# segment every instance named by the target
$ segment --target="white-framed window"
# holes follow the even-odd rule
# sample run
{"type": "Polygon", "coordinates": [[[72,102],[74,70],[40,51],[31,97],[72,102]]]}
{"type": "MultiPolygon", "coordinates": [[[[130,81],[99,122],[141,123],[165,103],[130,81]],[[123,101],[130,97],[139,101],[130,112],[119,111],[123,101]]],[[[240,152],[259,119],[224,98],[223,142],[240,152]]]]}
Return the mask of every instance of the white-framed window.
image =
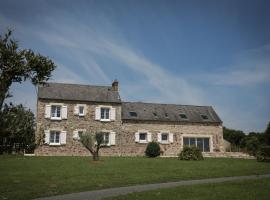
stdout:
{"type": "Polygon", "coordinates": [[[147,133],[139,133],[139,141],[142,142],[147,142],[147,133]]]}
{"type": "Polygon", "coordinates": [[[169,134],[167,133],[161,133],[161,142],[167,143],[168,141],[169,143],[169,134]]]}
{"type": "Polygon", "coordinates": [[[61,119],[61,106],[59,105],[51,105],[51,119],[61,119]]]}
{"type": "Polygon", "coordinates": [[[199,148],[202,152],[210,152],[210,138],[208,137],[184,137],[183,140],[183,145],[186,146],[195,146],[199,148]]]}
{"type": "Polygon", "coordinates": [[[95,120],[108,122],[110,121],[114,121],[116,118],[116,108],[111,106],[105,106],[107,105],[103,106],[101,105],[96,107],[95,116],[95,120]]]}
{"type": "Polygon", "coordinates": [[[67,105],[66,105],[59,103],[53,103],[45,105],[45,118],[53,120],[58,120],[67,119],[68,110],[67,109],[67,105]]]}
{"type": "Polygon", "coordinates": [[[85,106],[81,105],[78,106],[79,116],[84,116],[85,114],[85,106]]]}
{"type": "Polygon", "coordinates": [[[108,132],[103,132],[103,141],[102,145],[110,145],[110,133],[108,132]]]}
{"type": "Polygon", "coordinates": [[[164,131],[166,132],[162,132],[158,133],[157,138],[159,143],[164,144],[168,144],[173,143],[173,133],[168,132],[164,131]]]}
{"type": "Polygon", "coordinates": [[[50,139],[49,144],[52,145],[60,145],[60,131],[50,131],[50,139]]]}
{"type": "Polygon", "coordinates": [[[81,116],[85,116],[87,112],[87,105],[85,104],[76,104],[74,107],[74,115],[77,115],[81,117],[81,116]]]}
{"type": "Polygon", "coordinates": [[[80,137],[87,131],[84,129],[77,129],[73,131],[73,139],[76,140],[80,140],[80,137]]]}
{"type": "Polygon", "coordinates": [[[147,143],[152,141],[152,136],[150,132],[146,131],[139,131],[135,133],[135,142],[140,143],[147,143]]]}
{"type": "Polygon", "coordinates": [[[44,130],[45,136],[44,141],[45,139],[44,144],[55,145],[65,145],[66,143],[66,136],[67,132],[63,130],[59,131],[61,130],[52,130],[46,129],[48,130],[44,130]]]}
{"type": "Polygon", "coordinates": [[[110,108],[106,107],[101,107],[100,110],[100,119],[105,121],[110,120],[110,108]]]}

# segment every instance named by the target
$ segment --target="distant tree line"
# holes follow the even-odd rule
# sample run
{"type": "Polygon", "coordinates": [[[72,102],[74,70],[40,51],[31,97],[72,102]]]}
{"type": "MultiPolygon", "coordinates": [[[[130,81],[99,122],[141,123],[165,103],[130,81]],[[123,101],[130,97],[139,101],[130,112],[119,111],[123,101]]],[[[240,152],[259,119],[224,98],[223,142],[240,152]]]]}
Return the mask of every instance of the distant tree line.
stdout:
{"type": "Polygon", "coordinates": [[[270,146],[270,122],[269,122],[265,131],[263,132],[251,132],[247,134],[246,135],[243,131],[231,129],[224,127],[223,130],[223,138],[231,143],[231,149],[227,149],[227,151],[241,151],[246,152],[252,155],[256,155],[261,146],[270,146]]]}

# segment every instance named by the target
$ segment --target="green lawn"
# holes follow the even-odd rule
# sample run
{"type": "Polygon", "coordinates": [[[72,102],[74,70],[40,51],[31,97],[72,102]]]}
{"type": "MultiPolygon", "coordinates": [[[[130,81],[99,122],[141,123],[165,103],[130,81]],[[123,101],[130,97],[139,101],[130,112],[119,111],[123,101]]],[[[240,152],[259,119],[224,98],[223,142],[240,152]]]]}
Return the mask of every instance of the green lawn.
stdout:
{"type": "Polygon", "coordinates": [[[147,192],[134,193],[113,198],[106,198],[106,200],[146,200],[167,200],[165,199],[176,200],[182,199],[185,200],[269,200],[270,196],[270,179],[254,180],[249,180],[241,181],[229,182],[214,184],[208,184],[189,186],[181,186],[173,188],[165,189],[160,189],[147,192]]]}
{"type": "Polygon", "coordinates": [[[30,199],[36,197],[46,196],[97,189],[138,184],[162,182],[187,179],[197,179],[213,177],[233,176],[270,173],[270,163],[260,163],[255,160],[231,159],[224,159],[210,158],[203,161],[181,161],[174,158],[159,158],[155,159],[140,157],[126,157],[104,158],[99,162],[94,162],[88,157],[29,157],[7,156],[0,156],[0,199],[30,199]]]}

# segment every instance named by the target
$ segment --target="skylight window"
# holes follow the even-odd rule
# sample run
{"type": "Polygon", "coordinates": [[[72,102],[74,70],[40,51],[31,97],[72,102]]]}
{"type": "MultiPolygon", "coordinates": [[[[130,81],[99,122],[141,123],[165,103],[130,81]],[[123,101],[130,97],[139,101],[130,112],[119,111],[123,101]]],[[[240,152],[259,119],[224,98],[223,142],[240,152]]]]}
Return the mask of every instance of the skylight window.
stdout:
{"type": "Polygon", "coordinates": [[[201,114],[201,118],[204,120],[208,120],[209,119],[207,115],[203,114],[201,114]]]}
{"type": "Polygon", "coordinates": [[[184,113],[180,113],[179,115],[181,119],[183,119],[187,120],[188,119],[186,114],[184,113]]]}
{"type": "Polygon", "coordinates": [[[128,113],[130,114],[129,115],[132,117],[137,117],[137,113],[133,111],[132,111],[128,113]]]}

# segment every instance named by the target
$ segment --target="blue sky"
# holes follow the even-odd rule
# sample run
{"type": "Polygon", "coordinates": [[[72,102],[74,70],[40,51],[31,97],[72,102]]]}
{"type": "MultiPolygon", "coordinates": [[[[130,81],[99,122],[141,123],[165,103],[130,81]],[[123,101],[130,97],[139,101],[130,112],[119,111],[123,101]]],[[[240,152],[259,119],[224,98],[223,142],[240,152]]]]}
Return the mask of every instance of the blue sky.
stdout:
{"type": "MultiPolygon", "coordinates": [[[[30,48],[37,52],[50,57],[58,66],[53,73],[52,81],[101,85],[110,85],[115,78],[119,79],[122,99],[126,101],[139,101],[213,106],[227,127],[248,131],[263,131],[270,120],[270,91],[270,1],[257,0],[195,1],[173,1],[143,0],[133,1],[126,0],[116,1],[70,1],[66,0],[48,1],[28,1],[0,0],[0,32],[3,33],[8,28],[14,29],[14,38],[20,41],[20,46],[24,48],[30,48]]],[[[36,103],[36,90],[29,82],[23,84],[14,84],[11,89],[13,96],[10,100],[21,103],[35,111],[36,103]]]]}

